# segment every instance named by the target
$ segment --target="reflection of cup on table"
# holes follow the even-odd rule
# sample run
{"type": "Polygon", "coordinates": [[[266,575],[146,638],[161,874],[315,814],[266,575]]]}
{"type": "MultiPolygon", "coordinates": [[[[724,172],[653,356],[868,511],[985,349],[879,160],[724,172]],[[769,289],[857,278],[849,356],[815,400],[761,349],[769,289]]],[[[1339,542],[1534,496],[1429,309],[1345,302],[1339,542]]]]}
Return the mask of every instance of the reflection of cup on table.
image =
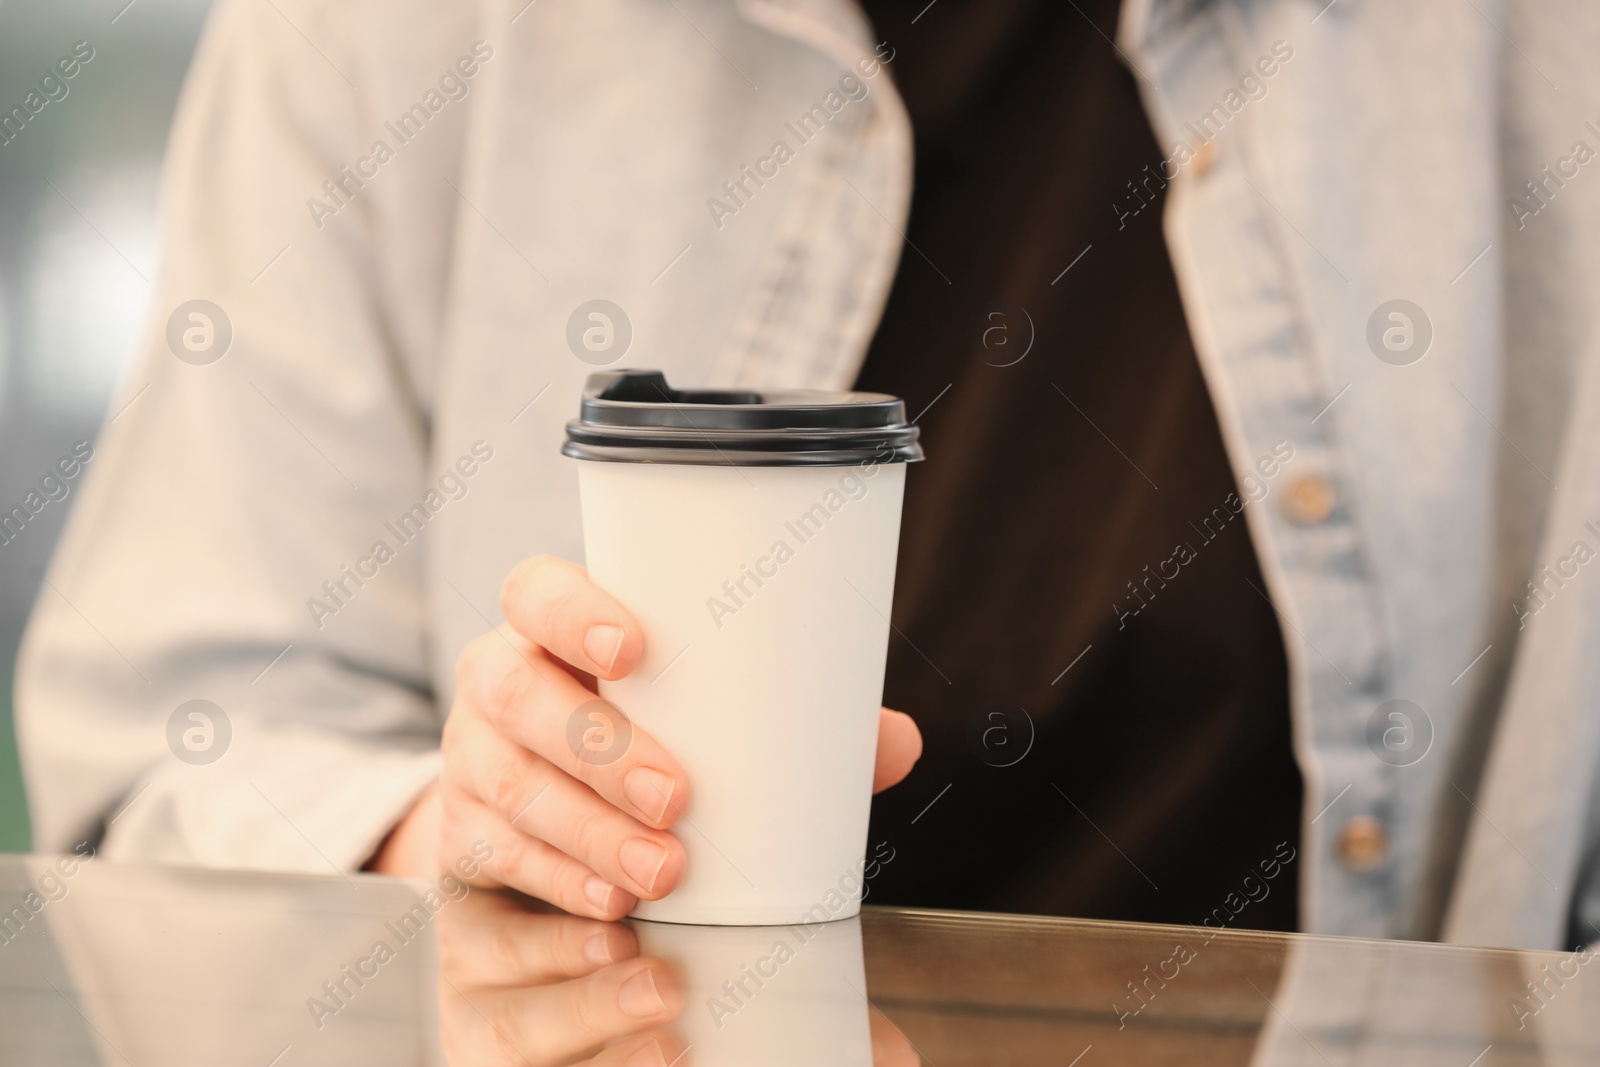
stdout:
{"type": "Polygon", "coordinates": [[[631,611],[645,630],[645,659],[626,680],[600,683],[600,693],[680,759],[692,783],[690,803],[674,830],[688,852],[686,877],[667,899],[639,904],[635,916],[663,921],[711,924],[766,924],[851,916],[858,913],[906,464],[921,458],[916,428],[906,423],[902,401],[876,393],[672,390],[658,372],[626,371],[591,375],[563,452],[578,459],[587,564],[591,578],[631,611]]]}
{"type": "Polygon", "coordinates": [[[695,1067],[789,1067],[869,1067],[874,1063],[859,918],[808,925],[711,928],[655,922],[632,922],[642,955],[657,957],[674,967],[683,985],[686,1000],[680,1017],[667,1027],[688,1049],[695,1067]]]}

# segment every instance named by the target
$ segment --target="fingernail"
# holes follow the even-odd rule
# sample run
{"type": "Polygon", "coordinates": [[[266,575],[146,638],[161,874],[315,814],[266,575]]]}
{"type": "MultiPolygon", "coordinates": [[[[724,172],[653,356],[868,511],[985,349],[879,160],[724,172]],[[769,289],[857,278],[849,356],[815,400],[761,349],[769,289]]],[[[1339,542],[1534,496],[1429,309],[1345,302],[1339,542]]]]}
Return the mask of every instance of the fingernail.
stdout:
{"type": "Polygon", "coordinates": [[[602,668],[605,673],[611,672],[624,639],[624,632],[621,628],[607,624],[602,624],[591,627],[584,638],[584,651],[593,663],[602,668]]]}
{"type": "Polygon", "coordinates": [[[658,876],[668,857],[667,850],[653,841],[641,838],[632,840],[623,845],[620,854],[621,865],[631,878],[647,892],[653,891],[658,876]]]}
{"type": "Polygon", "coordinates": [[[645,1018],[657,1015],[665,1010],[665,1005],[657,989],[652,972],[648,968],[626,981],[621,987],[619,993],[619,1006],[624,1013],[637,1018],[645,1018]]]}
{"type": "Polygon", "coordinates": [[[584,883],[584,895],[594,907],[603,913],[609,914],[612,910],[611,906],[614,895],[617,891],[616,887],[597,876],[590,875],[584,883]]]}
{"type": "Polygon", "coordinates": [[[659,824],[665,815],[676,784],[674,777],[649,767],[640,767],[628,772],[623,783],[624,793],[639,812],[651,823],[659,824]]]}
{"type": "Polygon", "coordinates": [[[613,962],[606,934],[595,934],[585,941],[583,948],[583,956],[588,962],[597,966],[604,966],[613,962]]]}
{"type": "Polygon", "coordinates": [[[649,1045],[636,1051],[626,1060],[625,1067],[669,1067],[658,1043],[652,1041],[649,1045]]]}

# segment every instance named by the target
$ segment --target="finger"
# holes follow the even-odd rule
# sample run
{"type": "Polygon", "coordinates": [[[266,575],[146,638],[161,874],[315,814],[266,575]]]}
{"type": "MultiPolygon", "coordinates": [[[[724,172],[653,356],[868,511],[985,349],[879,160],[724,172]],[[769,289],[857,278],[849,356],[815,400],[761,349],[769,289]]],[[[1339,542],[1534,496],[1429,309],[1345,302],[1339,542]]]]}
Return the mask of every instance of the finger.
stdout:
{"type": "Polygon", "coordinates": [[[643,629],[615,599],[591,582],[584,568],[552,556],[535,556],[517,565],[506,578],[501,588],[501,601],[508,623],[527,639],[553,653],[556,657],[601,678],[614,679],[626,676],[638,663],[643,653],[643,629]]]}
{"type": "Polygon", "coordinates": [[[528,911],[507,895],[485,891],[474,895],[493,902],[490,906],[467,909],[453,908],[441,915],[438,936],[441,972],[463,987],[542,984],[589,975],[601,967],[637,957],[638,940],[629,928],[615,923],[528,911]]]}
{"type": "Polygon", "coordinates": [[[679,883],[687,861],[683,845],[670,834],[643,825],[546,760],[500,736],[468,703],[455,709],[460,722],[454,731],[443,777],[464,791],[475,795],[517,829],[564,852],[615,885],[645,899],[659,899],[679,883]]]}
{"type": "Polygon", "coordinates": [[[453,1046],[469,1048],[508,1048],[532,1064],[561,1063],[611,1041],[672,1021],[683,1008],[683,983],[671,966],[659,959],[643,958],[608,967],[582,978],[550,985],[507,989],[474,989],[444,979],[443,1002],[453,1046]]]}
{"type": "Polygon", "coordinates": [[[687,804],[688,780],[680,764],[653,739],[565,672],[554,668],[548,653],[516,634],[497,629],[470,642],[458,663],[459,692],[505,737],[538,754],[594,790],[612,804],[651,825],[662,829],[675,823],[687,804]]]}
{"type": "Polygon", "coordinates": [[[549,902],[574,915],[605,920],[619,920],[636,906],[637,898],[598,875],[576,859],[516,829],[476,797],[447,782],[441,793],[444,806],[444,834],[446,841],[486,840],[493,852],[473,881],[506,886],[549,902]]]}
{"type": "Polygon", "coordinates": [[[923,744],[920,731],[909,715],[883,707],[880,713],[880,726],[872,792],[880,792],[901,781],[908,775],[922,754],[923,744]]]}

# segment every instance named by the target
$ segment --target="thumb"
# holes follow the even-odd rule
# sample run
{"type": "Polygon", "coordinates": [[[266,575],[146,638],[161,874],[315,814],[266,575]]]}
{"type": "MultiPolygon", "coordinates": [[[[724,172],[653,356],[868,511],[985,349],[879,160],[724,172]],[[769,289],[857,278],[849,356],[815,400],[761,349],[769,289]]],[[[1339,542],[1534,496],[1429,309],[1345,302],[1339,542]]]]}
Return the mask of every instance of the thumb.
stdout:
{"type": "Polygon", "coordinates": [[[873,793],[880,792],[901,781],[908,775],[922,754],[923,744],[920,730],[908,714],[883,707],[880,712],[880,723],[873,786],[873,793]]]}

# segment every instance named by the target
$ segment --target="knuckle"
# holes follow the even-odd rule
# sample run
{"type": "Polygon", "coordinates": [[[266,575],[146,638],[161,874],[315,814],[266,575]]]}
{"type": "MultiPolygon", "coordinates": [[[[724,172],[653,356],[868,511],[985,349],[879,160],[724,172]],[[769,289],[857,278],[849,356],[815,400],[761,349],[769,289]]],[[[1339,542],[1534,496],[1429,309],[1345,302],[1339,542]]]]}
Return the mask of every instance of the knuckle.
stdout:
{"type": "Polygon", "coordinates": [[[443,846],[448,847],[465,838],[467,828],[460,795],[449,783],[444,783],[440,793],[441,817],[441,842],[443,846]]]}
{"type": "Polygon", "coordinates": [[[519,602],[523,596],[523,591],[530,585],[530,574],[538,557],[517,563],[508,573],[500,586],[499,597],[503,609],[509,613],[512,605],[519,602]]]}
{"type": "Polygon", "coordinates": [[[496,726],[502,727],[524,711],[530,699],[533,685],[532,673],[525,663],[519,661],[504,665],[497,675],[488,681],[485,712],[496,726]]]}
{"type": "Polygon", "coordinates": [[[508,573],[501,586],[500,597],[503,608],[510,614],[513,607],[537,598],[540,590],[552,580],[556,574],[566,566],[565,562],[547,554],[540,554],[521,561],[508,573]]]}
{"type": "Polygon", "coordinates": [[[502,605],[507,617],[524,636],[542,646],[560,645],[567,634],[585,621],[581,613],[593,607],[588,600],[589,585],[584,571],[575,565],[553,556],[536,556],[519,564],[508,576],[502,587],[502,605]]]}
{"type": "Polygon", "coordinates": [[[574,817],[569,823],[569,830],[572,853],[591,867],[595,867],[594,859],[604,854],[612,842],[609,821],[603,811],[588,811],[574,817]]]}
{"type": "Polygon", "coordinates": [[[612,1024],[612,1011],[609,1005],[615,1003],[615,993],[608,988],[602,993],[602,987],[595,983],[584,983],[577,991],[572,1003],[573,1015],[586,1034],[597,1035],[607,1034],[612,1024]]]}
{"type": "Polygon", "coordinates": [[[497,847],[494,855],[484,866],[491,871],[498,880],[519,890],[544,899],[543,884],[544,855],[523,835],[513,832],[507,835],[503,847],[497,847]]]}
{"type": "Polygon", "coordinates": [[[519,927],[506,924],[497,926],[491,938],[488,950],[493,974],[519,976],[524,973],[523,934],[519,927]]]}
{"type": "Polygon", "coordinates": [[[542,633],[547,635],[559,632],[567,623],[579,621],[574,618],[575,609],[579,607],[580,590],[577,586],[569,584],[552,590],[539,606],[536,617],[542,633]]]}
{"type": "Polygon", "coordinates": [[[487,660],[487,641],[492,635],[482,634],[468,642],[462,649],[456,660],[455,673],[458,689],[470,692],[473,684],[482,671],[487,660]]]}
{"type": "MultiPolygon", "coordinates": [[[[509,822],[521,813],[528,802],[529,778],[518,765],[517,761],[506,754],[494,759],[486,769],[480,784],[484,794],[483,798],[491,808],[504,816],[509,822]]],[[[525,829],[513,824],[512,828],[527,833],[525,829]]]]}
{"type": "Polygon", "coordinates": [[[552,850],[543,870],[539,887],[535,895],[572,913],[579,914],[586,905],[582,889],[585,872],[578,862],[563,854],[552,850]]]}

